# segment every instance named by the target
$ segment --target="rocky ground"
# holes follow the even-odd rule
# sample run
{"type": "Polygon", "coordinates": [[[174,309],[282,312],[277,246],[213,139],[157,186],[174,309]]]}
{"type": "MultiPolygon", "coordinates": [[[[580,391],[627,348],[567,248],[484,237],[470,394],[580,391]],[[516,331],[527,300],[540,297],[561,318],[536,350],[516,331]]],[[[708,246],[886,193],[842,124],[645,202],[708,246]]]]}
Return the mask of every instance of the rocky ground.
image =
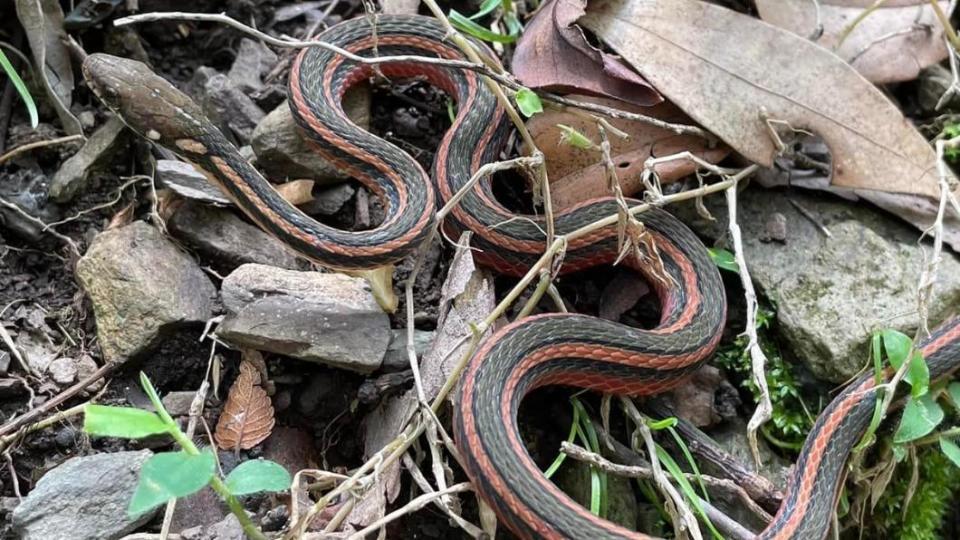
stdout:
{"type": "MultiPolygon", "coordinates": [[[[394,434],[413,381],[406,352],[406,305],[401,286],[414,267],[412,259],[399,264],[393,277],[401,306],[390,316],[381,309],[365,279],[320,271],[256,227],[190,166],[153,150],[105,111],[78,79],[72,111],[88,137],[87,142],[43,145],[0,164],[0,196],[17,206],[0,208],[0,315],[5,344],[0,353],[0,414],[5,423],[71,392],[59,411],[87,402],[147,408],[152,406],[137,380],[141,371],[155,384],[169,413],[185,425],[201,382],[212,381],[196,434],[205,445],[217,423],[241,362],[251,350],[262,352],[275,424],[269,437],[249,450],[218,452],[223,471],[258,456],[278,462],[291,473],[312,468],[344,473],[358,466],[394,434]]],[[[743,228],[744,254],[771,320],[762,337],[787,369],[791,389],[813,418],[837,385],[853,377],[867,363],[870,331],[888,327],[910,332],[915,324],[916,283],[929,242],[918,242],[918,231],[890,214],[861,202],[791,187],[764,188],[754,183],[740,193],[738,219],[743,228]]],[[[325,223],[358,231],[378,224],[383,212],[376,197],[312,153],[294,129],[283,89],[293,52],[277,52],[226,28],[210,24],[160,22],[116,29],[99,23],[69,31],[88,53],[105,51],[142,60],[189,93],[267,177],[293,192],[308,187],[299,208],[325,223]]],[[[0,431],[5,464],[0,472],[0,536],[37,540],[55,538],[113,538],[160,530],[164,507],[132,518],[125,513],[143,462],[154,453],[173,449],[168,437],[150,437],[134,441],[86,436],[79,414],[67,414],[46,425],[0,431]]],[[[413,317],[417,355],[434,378],[424,385],[439,388],[448,358],[438,352],[488,313],[515,281],[475,269],[458,275],[454,247],[444,239],[429,248],[415,281],[413,317]]],[[[403,147],[427,167],[448,121],[444,96],[420,82],[351,91],[343,106],[353,120],[403,147]]],[[[696,376],[693,384],[658,400],[656,405],[705,432],[748,470],[751,460],[743,427],[755,404],[742,374],[729,363],[715,362],[696,376]]],[[[573,309],[641,326],[657,322],[646,287],[625,270],[599,269],[557,280],[559,293],[573,309]]],[[[191,3],[190,9],[227,13],[271,33],[304,36],[308,28],[331,24],[362,11],[360,2],[343,2],[325,16],[320,2],[205,0],[191,3]]],[[[570,390],[541,389],[525,402],[521,416],[528,449],[545,468],[571,426],[570,390]]],[[[211,490],[178,501],[169,528],[185,540],[240,538],[239,524],[211,490]]],[[[17,103],[0,99],[0,144],[7,150],[60,135],[56,112],[41,103],[41,126],[32,131],[17,103]]],[[[611,520],[654,529],[662,524],[656,510],[629,481],[610,478],[611,520]]],[[[439,511],[429,506],[388,526],[389,538],[451,538],[464,534],[439,511]]],[[[716,221],[706,220],[689,202],[671,208],[710,245],[729,248],[723,196],[704,201],[716,221]]],[[[930,313],[931,321],[941,320],[960,306],[960,257],[945,249],[930,313]]],[[[276,532],[288,525],[292,503],[288,494],[254,495],[243,502],[263,531],[276,532]]],[[[721,351],[736,364],[744,318],[743,291],[735,274],[724,273],[731,312],[721,351]]],[[[762,440],[762,477],[781,489],[796,448],[775,445],[790,431],[762,440]]],[[[381,505],[347,524],[356,530],[419,493],[409,476],[391,472],[394,485],[383,491],[381,505]]],[[[568,462],[556,482],[583,500],[589,498],[590,470],[568,462]]],[[[2,39],[25,44],[12,6],[0,7],[2,39]]],[[[919,103],[924,84],[907,84],[897,90],[906,103],[919,103]]],[[[755,519],[733,500],[719,505],[748,524],[755,519]]],[[[465,517],[477,523],[476,501],[464,495],[465,517]]],[[[140,0],[141,10],[161,9],[171,2],[140,0]]],[[[589,395],[583,403],[599,419],[599,398],[589,395]]],[[[509,198],[526,190],[497,187],[509,198]]],[[[503,176],[503,185],[517,185],[523,178],[503,176]]],[[[316,522],[320,528],[334,516],[325,513],[316,522]]]]}

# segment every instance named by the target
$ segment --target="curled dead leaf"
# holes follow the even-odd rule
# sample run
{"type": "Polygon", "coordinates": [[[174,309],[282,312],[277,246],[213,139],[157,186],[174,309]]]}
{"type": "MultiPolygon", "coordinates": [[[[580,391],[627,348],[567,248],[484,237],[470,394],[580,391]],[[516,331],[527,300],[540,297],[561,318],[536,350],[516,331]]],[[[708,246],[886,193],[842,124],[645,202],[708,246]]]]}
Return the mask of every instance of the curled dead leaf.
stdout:
{"type": "Polygon", "coordinates": [[[312,191],[314,184],[314,180],[301,179],[299,180],[294,180],[281,184],[275,186],[276,189],[285,200],[296,206],[302,205],[307,203],[313,201],[312,191]]]}
{"type": "Polygon", "coordinates": [[[131,202],[118,211],[113,215],[105,228],[105,230],[120,228],[132,222],[133,219],[135,203],[131,202]]]}
{"type": "Polygon", "coordinates": [[[527,25],[518,42],[512,61],[512,72],[527,87],[566,93],[580,93],[615,98],[639,105],[652,105],[662,101],[661,96],[640,76],[618,58],[601,51],[588,43],[583,33],[574,23],[583,13],[586,0],[554,0],[544,4],[527,25]]]}
{"type": "Polygon", "coordinates": [[[266,439],[270,434],[275,424],[274,411],[271,401],[261,383],[261,372],[252,361],[244,359],[240,365],[240,373],[230,390],[214,434],[214,438],[219,448],[227,450],[250,449],[266,439]]]}
{"type": "MultiPolygon", "coordinates": [[[[544,155],[551,182],[551,194],[555,208],[564,208],[592,198],[610,195],[605,171],[599,150],[579,148],[564,142],[564,130],[560,125],[569,126],[599,145],[600,140],[596,122],[577,114],[552,109],[530,119],[526,125],[544,155]]],[[[628,135],[627,140],[610,134],[611,154],[624,195],[630,196],[644,190],[641,178],[646,160],[651,157],[658,157],[689,151],[709,162],[716,163],[729,154],[729,148],[723,144],[711,146],[710,141],[691,135],[678,135],[670,131],[636,121],[609,119],[611,124],[628,135]]],[[[640,107],[605,98],[572,96],[577,99],[631,112],[636,112],[674,123],[691,123],[691,119],[671,104],[665,102],[652,107],[640,107]]],[[[676,160],[656,165],[655,170],[662,183],[668,183],[695,172],[697,167],[690,160],[676,160]]]]}
{"type": "MultiPolygon", "coordinates": [[[[917,77],[922,69],[943,60],[947,55],[943,30],[928,0],[891,0],[879,6],[867,15],[844,37],[850,25],[867,9],[875,4],[875,0],[821,0],[819,7],[809,0],[756,0],[757,10],[763,20],[806,38],[816,35],[818,20],[822,27],[822,35],[813,41],[837,54],[869,80],[876,83],[887,83],[911,80],[917,77]]],[[[945,13],[950,2],[941,0],[939,4],[945,13]]]]}
{"type": "Polygon", "coordinates": [[[590,4],[590,10],[580,21],[621,54],[667,98],[749,160],[770,167],[780,150],[772,133],[782,136],[791,129],[814,132],[823,139],[831,151],[831,183],[835,186],[919,195],[933,199],[939,196],[935,151],[886,96],[836,55],[793,34],[750,17],[713,4],[692,0],[653,1],[649,0],[602,0],[590,4]]]}

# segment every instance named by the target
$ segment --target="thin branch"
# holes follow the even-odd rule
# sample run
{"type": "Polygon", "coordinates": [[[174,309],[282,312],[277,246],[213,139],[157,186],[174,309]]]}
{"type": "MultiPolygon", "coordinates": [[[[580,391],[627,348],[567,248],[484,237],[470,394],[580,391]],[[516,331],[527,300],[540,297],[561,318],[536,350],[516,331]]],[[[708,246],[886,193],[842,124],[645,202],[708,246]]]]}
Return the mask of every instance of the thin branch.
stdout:
{"type": "Polygon", "coordinates": [[[746,347],[751,359],[752,376],[760,394],[756,410],[748,423],[748,439],[755,463],[759,468],[760,460],[757,432],[772,416],[772,406],[765,374],[766,357],[760,346],[756,330],[756,324],[758,308],[757,298],[745,259],[741,230],[737,221],[737,186],[732,186],[726,190],[729,219],[729,227],[735,259],[737,264],[746,302],[746,320],[744,333],[748,339],[746,347]]]}
{"type": "MultiPolygon", "coordinates": [[[[643,479],[654,479],[654,474],[652,468],[618,464],[611,462],[599,454],[587,450],[574,444],[562,440],[560,451],[576,460],[591,464],[609,473],[619,476],[643,479]]],[[[757,515],[766,517],[769,522],[772,518],[756,505],[743,490],[734,481],[703,475],[699,477],[693,474],[685,473],[686,478],[691,482],[702,480],[705,485],[736,495],[744,505],[757,515]]],[[[703,508],[708,517],[730,538],[741,540],[753,540],[755,535],[708,502],[701,498],[698,502],[703,508]]]]}

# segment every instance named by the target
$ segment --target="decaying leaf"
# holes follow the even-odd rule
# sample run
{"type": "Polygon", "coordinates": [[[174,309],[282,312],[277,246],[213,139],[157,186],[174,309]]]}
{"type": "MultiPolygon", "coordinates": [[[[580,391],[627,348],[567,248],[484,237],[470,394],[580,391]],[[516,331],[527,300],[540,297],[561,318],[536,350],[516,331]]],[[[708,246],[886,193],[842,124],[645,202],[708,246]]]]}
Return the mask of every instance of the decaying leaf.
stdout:
{"type": "Polygon", "coordinates": [[[261,384],[261,372],[252,361],[244,359],[240,365],[240,373],[230,390],[214,434],[215,441],[221,449],[251,449],[269,436],[275,423],[274,410],[270,399],[261,384]]]}
{"type": "Polygon", "coordinates": [[[621,54],[667,98],[751,161],[770,167],[779,150],[771,131],[789,132],[788,128],[808,130],[822,137],[832,154],[832,186],[913,194],[933,198],[939,197],[935,153],[925,139],[887,98],[839,57],[802,38],[758,20],[712,4],[691,0],[654,1],[650,0],[603,0],[590,4],[590,11],[580,21],[621,54]]]}
{"type": "Polygon", "coordinates": [[[61,39],[65,34],[63,27],[64,16],[58,0],[17,0],[16,5],[17,15],[24,29],[30,45],[35,65],[47,94],[56,110],[64,131],[69,135],[82,134],[81,122],[70,112],[75,81],[69,52],[61,39]]]}
{"type": "Polygon", "coordinates": [[[274,186],[284,199],[295,206],[303,205],[313,200],[312,190],[315,183],[313,180],[302,179],[291,181],[274,186]]]}
{"type": "MultiPolygon", "coordinates": [[[[600,140],[596,123],[580,115],[551,109],[528,120],[527,126],[537,145],[544,154],[551,183],[551,194],[555,208],[564,208],[591,198],[609,195],[605,168],[601,163],[601,155],[599,150],[578,148],[564,142],[564,130],[559,125],[569,126],[587,137],[596,145],[600,140]]],[[[613,162],[624,194],[630,196],[643,190],[641,177],[646,159],[654,156],[661,157],[688,150],[709,162],[718,162],[730,152],[727,146],[722,144],[711,146],[709,141],[692,135],[681,135],[640,122],[611,119],[610,123],[630,136],[627,140],[608,133],[613,162]]],[[[677,123],[692,123],[690,119],[673,105],[666,103],[644,108],[609,99],[573,96],[580,100],[647,115],[662,120],[677,123]]],[[[677,160],[663,163],[654,168],[662,182],[667,183],[696,172],[696,165],[688,160],[677,160]]]]}
{"type": "MultiPolygon", "coordinates": [[[[938,21],[929,0],[889,0],[867,15],[839,42],[849,26],[868,8],[875,4],[875,0],[820,0],[819,13],[822,35],[812,41],[835,52],[868,79],[876,83],[889,83],[915,79],[922,69],[946,58],[947,53],[942,26],[938,21]]],[[[761,19],[806,38],[817,37],[818,8],[811,0],[755,0],[761,19]]],[[[938,5],[946,12],[949,2],[941,0],[938,5]]]]}
{"type": "Polygon", "coordinates": [[[104,230],[108,230],[122,227],[132,222],[134,213],[135,203],[132,201],[114,214],[111,218],[104,230]]]}
{"type": "Polygon", "coordinates": [[[583,1],[554,0],[543,6],[527,25],[518,42],[512,61],[512,71],[526,87],[569,93],[579,93],[609,97],[640,105],[652,105],[662,101],[660,95],[642,78],[615,56],[602,52],[588,43],[582,32],[574,23],[583,13],[583,1]]]}

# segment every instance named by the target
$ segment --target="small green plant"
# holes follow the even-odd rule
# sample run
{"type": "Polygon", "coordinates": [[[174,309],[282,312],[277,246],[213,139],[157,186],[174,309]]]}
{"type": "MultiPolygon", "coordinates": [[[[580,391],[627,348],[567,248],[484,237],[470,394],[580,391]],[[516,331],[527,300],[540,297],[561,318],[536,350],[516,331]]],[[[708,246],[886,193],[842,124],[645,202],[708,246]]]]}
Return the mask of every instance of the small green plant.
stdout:
{"type": "MultiPolygon", "coordinates": [[[[766,368],[766,376],[772,407],[771,426],[763,428],[762,432],[765,438],[774,445],[790,450],[799,451],[812,425],[814,420],[807,410],[791,367],[783,358],[777,346],[768,335],[769,326],[773,316],[773,311],[761,308],[757,315],[757,326],[759,343],[768,360],[766,368]]],[[[748,339],[744,336],[740,336],[733,343],[719,349],[715,356],[716,365],[742,377],[742,385],[750,390],[755,400],[760,398],[759,390],[751,376],[752,369],[750,357],[746,347],[748,339]]]]}
{"type": "Polygon", "coordinates": [[[522,25],[517,16],[513,0],[484,0],[479,9],[476,13],[468,17],[454,10],[449,11],[448,17],[452,25],[459,30],[483,41],[499,43],[514,43],[522,29],[522,25]],[[498,8],[502,9],[502,19],[508,30],[508,34],[504,34],[493,31],[479,24],[477,20],[494,12],[498,8]]]}
{"type": "Polygon", "coordinates": [[[31,95],[24,82],[12,65],[4,52],[0,49],[0,65],[13,84],[16,90],[25,104],[30,118],[31,127],[36,128],[38,125],[38,115],[35,103],[31,95]]]}
{"type": "MultiPolygon", "coordinates": [[[[576,395],[570,398],[573,411],[573,418],[567,440],[571,444],[575,439],[579,439],[581,444],[591,452],[600,453],[599,438],[585,407],[576,395]]],[[[590,508],[591,513],[600,517],[606,518],[608,509],[608,501],[607,476],[605,471],[590,465],[591,483],[590,508]]],[[[559,453],[557,457],[544,473],[547,478],[551,478],[559,469],[567,457],[565,453],[559,453]]]]}
{"type": "MultiPolygon", "coordinates": [[[[947,123],[944,127],[941,133],[943,138],[947,140],[957,138],[960,134],[960,123],[947,123]]],[[[944,158],[950,162],[956,162],[960,157],[960,148],[954,147],[946,147],[944,150],[944,158]]]]}
{"type": "Polygon", "coordinates": [[[938,532],[951,508],[951,501],[957,485],[960,484],[960,470],[943,454],[931,446],[918,451],[918,474],[915,487],[911,487],[911,474],[898,474],[893,479],[878,502],[869,519],[865,522],[867,534],[862,537],[877,537],[898,538],[904,540],[927,540],[942,537],[938,532]]]}
{"type": "Polygon", "coordinates": [[[181,446],[181,451],[158,453],[148,459],[141,468],[138,486],[126,512],[131,516],[141,514],[172,499],[191,495],[208,485],[226,502],[241,524],[247,537],[257,540],[266,538],[249,517],[236,497],[264,491],[283,491],[290,487],[291,477],[285,469],[275,462],[259,459],[242,463],[223,479],[217,474],[216,458],[211,448],[199,449],[166,411],[155,389],[147,377],[141,372],[140,381],[157,413],[134,408],[93,405],[86,405],[84,413],[84,431],[91,435],[136,439],[159,434],[168,434],[181,446]]]}

